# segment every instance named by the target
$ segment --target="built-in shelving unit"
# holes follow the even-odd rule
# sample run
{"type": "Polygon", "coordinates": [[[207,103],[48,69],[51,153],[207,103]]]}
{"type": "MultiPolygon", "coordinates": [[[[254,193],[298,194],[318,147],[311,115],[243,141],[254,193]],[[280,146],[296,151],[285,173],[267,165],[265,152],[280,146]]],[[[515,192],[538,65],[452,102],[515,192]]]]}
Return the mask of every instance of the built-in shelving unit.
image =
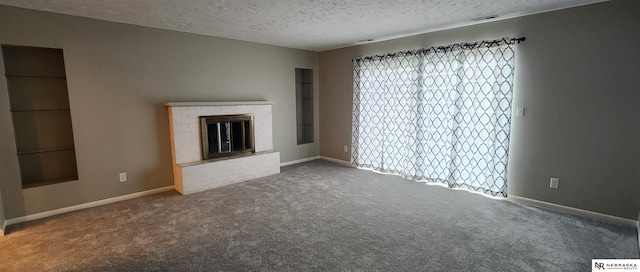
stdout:
{"type": "Polygon", "coordinates": [[[21,172],[22,187],[27,188],[74,180],[78,179],[74,142],[71,119],[63,54],[62,49],[2,45],[5,73],[13,122],[17,154],[21,172]]]}
{"type": "Polygon", "coordinates": [[[313,104],[313,69],[307,69],[295,68],[296,92],[296,117],[297,139],[297,144],[300,145],[314,142],[314,127],[313,104]]]}

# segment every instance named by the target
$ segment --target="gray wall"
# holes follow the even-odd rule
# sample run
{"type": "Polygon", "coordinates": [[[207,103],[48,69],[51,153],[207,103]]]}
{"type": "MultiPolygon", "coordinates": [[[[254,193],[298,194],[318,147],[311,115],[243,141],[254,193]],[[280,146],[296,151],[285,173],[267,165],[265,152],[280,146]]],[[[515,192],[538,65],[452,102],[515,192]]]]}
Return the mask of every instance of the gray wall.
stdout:
{"type": "Polygon", "coordinates": [[[281,152],[282,162],[318,156],[318,143],[298,146],[296,142],[295,95],[294,68],[311,68],[318,75],[318,53],[218,38],[101,21],[77,17],[0,6],[0,44],[62,48],[64,52],[79,176],[78,181],[21,190],[5,78],[0,76],[0,183],[6,219],[88,202],[172,185],[172,174],[167,110],[161,104],[166,101],[210,101],[265,100],[274,101],[273,113],[274,149],[281,152]],[[118,173],[127,171],[129,181],[122,183],[118,182],[118,173]]]}
{"type": "Polygon", "coordinates": [[[508,182],[509,194],[636,220],[640,206],[640,144],[640,32],[640,1],[615,1],[488,23],[330,51],[320,52],[320,139],[320,155],[348,161],[350,156],[342,150],[351,140],[352,64],[350,60],[355,57],[462,42],[499,38],[506,36],[526,36],[527,40],[517,47],[515,87],[513,105],[526,107],[526,117],[513,119],[508,182]],[[549,189],[549,177],[560,177],[559,189],[549,189]]]}

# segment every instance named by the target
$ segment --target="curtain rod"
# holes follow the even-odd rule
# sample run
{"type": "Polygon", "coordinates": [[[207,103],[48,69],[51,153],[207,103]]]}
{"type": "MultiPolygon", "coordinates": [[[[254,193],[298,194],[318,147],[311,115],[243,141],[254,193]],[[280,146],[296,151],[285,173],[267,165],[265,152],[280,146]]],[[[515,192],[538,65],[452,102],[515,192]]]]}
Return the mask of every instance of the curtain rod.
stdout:
{"type": "Polygon", "coordinates": [[[517,38],[509,38],[507,37],[499,39],[493,40],[487,40],[471,43],[458,43],[445,46],[434,46],[429,48],[425,48],[416,50],[404,51],[382,55],[368,56],[364,57],[360,57],[352,59],[352,62],[355,62],[363,60],[382,59],[382,58],[393,57],[404,55],[426,54],[431,53],[437,51],[445,51],[449,50],[452,51],[456,49],[473,49],[483,47],[489,47],[498,46],[502,43],[509,44],[518,44],[526,40],[525,36],[517,38]]]}

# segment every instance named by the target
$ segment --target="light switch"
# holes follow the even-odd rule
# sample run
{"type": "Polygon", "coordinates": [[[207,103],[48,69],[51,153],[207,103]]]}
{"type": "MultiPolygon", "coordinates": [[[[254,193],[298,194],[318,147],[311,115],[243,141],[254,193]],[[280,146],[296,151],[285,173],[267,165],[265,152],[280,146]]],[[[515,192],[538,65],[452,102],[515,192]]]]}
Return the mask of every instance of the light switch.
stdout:
{"type": "Polygon", "coordinates": [[[517,107],[516,110],[516,116],[519,117],[523,117],[525,114],[525,108],[523,107],[517,107]]]}

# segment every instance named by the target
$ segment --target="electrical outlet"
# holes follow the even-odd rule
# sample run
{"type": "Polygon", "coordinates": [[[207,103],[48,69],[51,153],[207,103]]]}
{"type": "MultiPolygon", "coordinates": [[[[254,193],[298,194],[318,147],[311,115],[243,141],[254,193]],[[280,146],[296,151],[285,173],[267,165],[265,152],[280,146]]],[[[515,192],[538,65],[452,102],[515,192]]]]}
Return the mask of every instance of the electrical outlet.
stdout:
{"type": "Polygon", "coordinates": [[[343,150],[344,152],[348,152],[348,146],[343,146],[343,150]]]}
{"type": "Polygon", "coordinates": [[[124,173],[119,173],[119,181],[122,182],[128,181],[127,180],[127,176],[126,172],[122,172],[124,173]]]}
{"type": "Polygon", "coordinates": [[[516,110],[516,116],[519,117],[523,117],[525,114],[525,108],[523,107],[517,107],[516,110]]]}
{"type": "Polygon", "coordinates": [[[559,185],[559,179],[557,178],[551,178],[550,181],[550,188],[552,188],[557,189],[559,185]]]}

